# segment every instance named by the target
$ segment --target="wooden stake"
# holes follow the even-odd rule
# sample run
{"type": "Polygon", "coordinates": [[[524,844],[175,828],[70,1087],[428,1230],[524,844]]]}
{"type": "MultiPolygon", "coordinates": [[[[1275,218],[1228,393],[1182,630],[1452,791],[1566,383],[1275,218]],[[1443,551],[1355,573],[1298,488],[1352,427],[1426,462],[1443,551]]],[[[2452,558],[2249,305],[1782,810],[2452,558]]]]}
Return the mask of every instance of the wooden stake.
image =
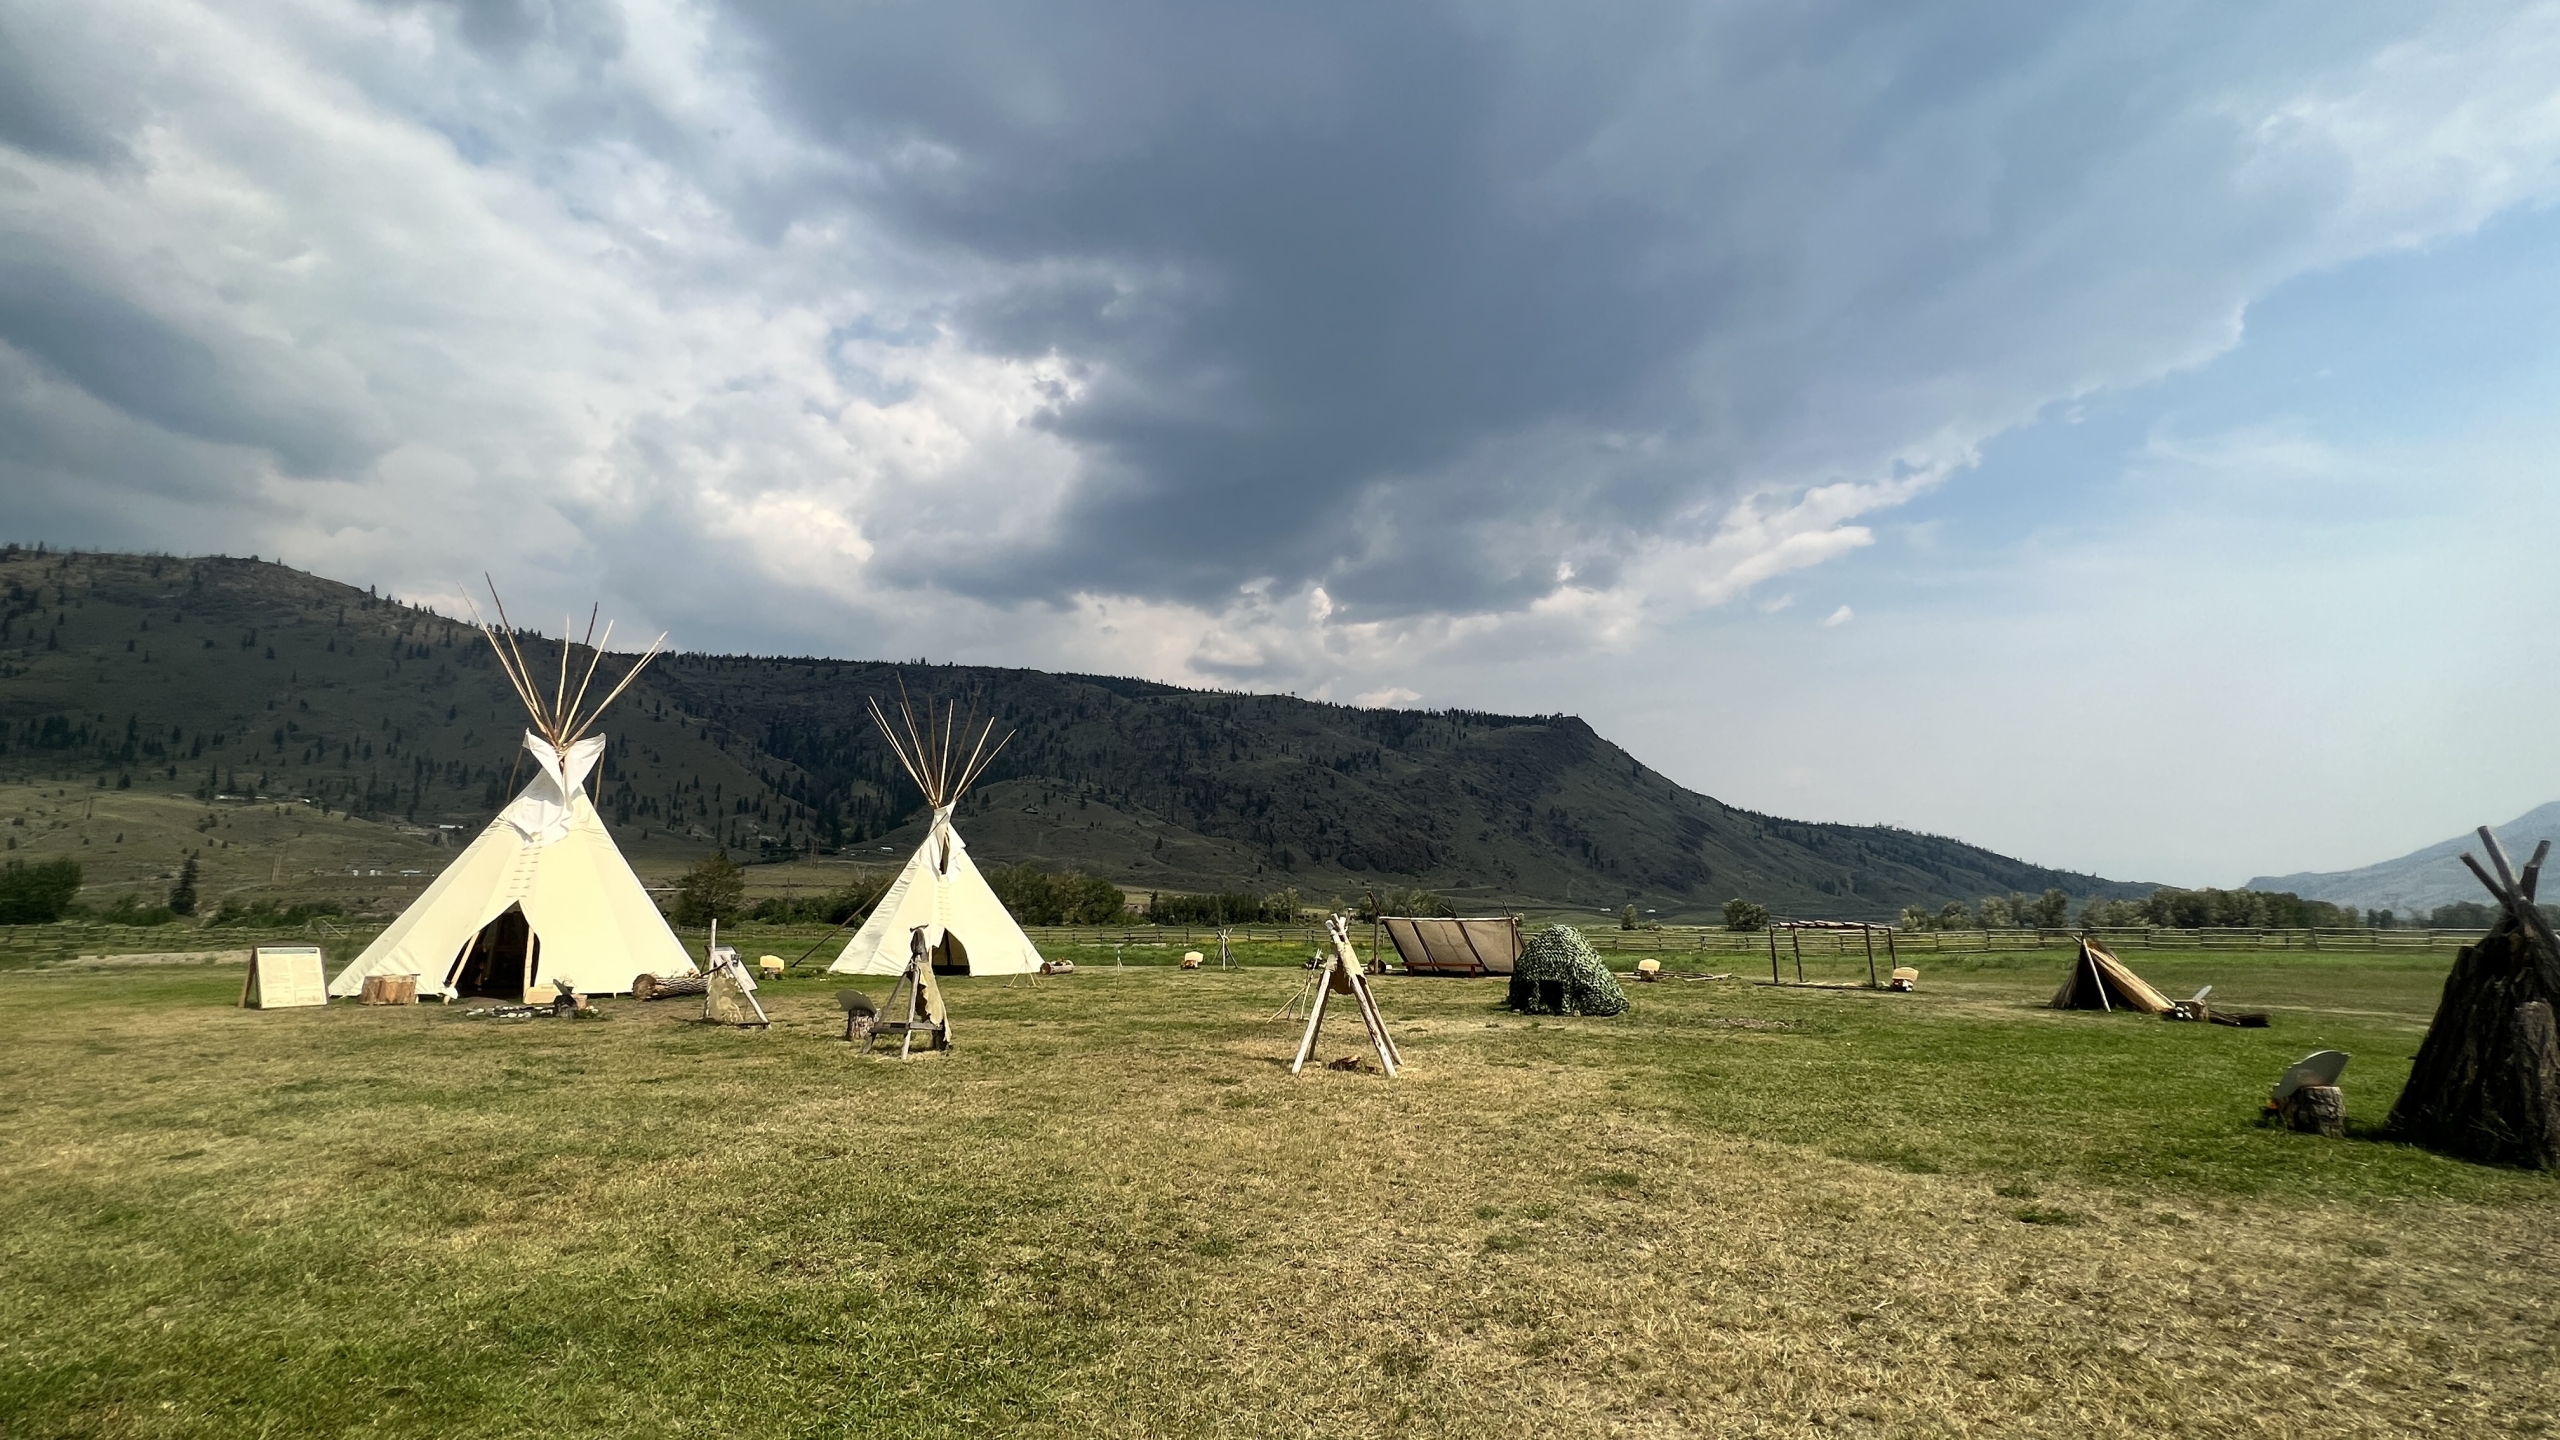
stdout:
{"type": "Polygon", "coordinates": [[[1291,1067],[1292,1075],[1299,1073],[1310,1056],[1318,1039],[1324,1014],[1331,990],[1331,982],[1338,962],[1329,956],[1317,974],[1315,993],[1310,1001],[1307,1023],[1291,1067]]]}

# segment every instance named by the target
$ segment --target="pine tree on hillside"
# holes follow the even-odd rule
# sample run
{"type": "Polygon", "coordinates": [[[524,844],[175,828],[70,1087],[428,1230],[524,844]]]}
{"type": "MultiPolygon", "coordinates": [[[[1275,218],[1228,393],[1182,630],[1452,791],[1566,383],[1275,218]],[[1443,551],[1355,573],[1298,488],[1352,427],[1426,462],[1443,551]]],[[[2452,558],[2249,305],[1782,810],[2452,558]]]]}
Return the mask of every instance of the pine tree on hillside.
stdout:
{"type": "Polygon", "coordinates": [[[191,854],[184,862],[176,883],[169,895],[167,905],[172,913],[182,916],[193,916],[197,907],[198,860],[191,854]]]}

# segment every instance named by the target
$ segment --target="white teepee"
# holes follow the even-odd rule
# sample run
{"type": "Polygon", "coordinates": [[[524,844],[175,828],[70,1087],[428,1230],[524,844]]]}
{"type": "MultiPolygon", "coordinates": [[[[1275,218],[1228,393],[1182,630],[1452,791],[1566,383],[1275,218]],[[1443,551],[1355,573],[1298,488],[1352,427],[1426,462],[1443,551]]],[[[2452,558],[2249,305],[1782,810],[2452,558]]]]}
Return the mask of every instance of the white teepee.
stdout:
{"type": "Polygon", "coordinates": [[[538,769],[530,783],[430,886],[328,988],[334,996],[354,996],[372,975],[415,975],[419,995],[483,994],[512,999],[562,983],[582,994],[625,993],[639,974],[690,975],[697,969],[617,848],[585,791],[585,781],[605,750],[606,737],[584,733],[658,651],[655,643],[606,698],[580,717],[580,705],[604,651],[596,644],[574,699],[569,694],[572,648],[564,638],[559,684],[546,704],[512,635],[481,624],[536,725],[523,740],[538,769]]]}
{"type": "Polygon", "coordinates": [[[912,931],[922,926],[936,969],[964,969],[971,975],[1037,973],[1043,958],[976,868],[951,820],[959,799],[996,756],[984,748],[993,720],[982,730],[967,760],[954,770],[952,753],[961,727],[950,714],[937,727],[930,705],[922,732],[917,728],[911,706],[905,710],[906,738],[902,740],[875,701],[871,713],[932,808],[932,821],[923,843],[830,968],[831,973],[888,975],[904,972],[910,962],[912,931]]]}

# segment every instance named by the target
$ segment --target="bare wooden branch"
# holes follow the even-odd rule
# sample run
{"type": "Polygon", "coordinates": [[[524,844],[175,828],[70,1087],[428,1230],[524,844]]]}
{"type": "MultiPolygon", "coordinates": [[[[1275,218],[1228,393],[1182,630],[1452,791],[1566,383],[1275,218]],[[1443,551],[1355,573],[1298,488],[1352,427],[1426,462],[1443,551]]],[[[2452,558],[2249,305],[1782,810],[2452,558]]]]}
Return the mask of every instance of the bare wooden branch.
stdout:
{"type": "Polygon", "coordinates": [[[2460,857],[2462,861],[2502,904],[2509,902],[2510,895],[2471,853],[2465,851],[2460,857]]]}
{"type": "MultiPolygon", "coordinates": [[[[591,658],[575,694],[570,701],[564,718],[572,729],[582,728],[576,724],[578,714],[597,668],[611,638],[612,622],[607,622],[603,642],[589,645],[591,658]]],[[[592,617],[587,639],[594,641],[592,617]]]]}
{"type": "Polygon", "coordinates": [[[2502,845],[2490,827],[2484,825],[2476,829],[2493,867],[2502,884],[2498,889],[2502,899],[2511,897],[2516,891],[2516,880],[2502,845]]]}

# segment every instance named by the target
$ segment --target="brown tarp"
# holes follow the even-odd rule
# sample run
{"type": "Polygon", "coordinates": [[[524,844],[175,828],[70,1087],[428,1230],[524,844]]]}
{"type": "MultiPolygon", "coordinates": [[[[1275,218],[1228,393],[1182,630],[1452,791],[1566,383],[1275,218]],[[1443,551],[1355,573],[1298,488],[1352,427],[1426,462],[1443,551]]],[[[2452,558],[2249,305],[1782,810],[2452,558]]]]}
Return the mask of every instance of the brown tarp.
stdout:
{"type": "Polygon", "coordinates": [[[2052,999],[2051,1008],[2104,1010],[2131,1009],[2153,1014],[2167,1013],[2174,1004],[2103,948],[2083,938],[2068,978],[2052,999]]]}
{"type": "Polygon", "coordinates": [[[1515,916],[1478,918],[1381,917],[1381,922],[1409,973],[1468,976],[1511,975],[1523,946],[1515,916]]]}

